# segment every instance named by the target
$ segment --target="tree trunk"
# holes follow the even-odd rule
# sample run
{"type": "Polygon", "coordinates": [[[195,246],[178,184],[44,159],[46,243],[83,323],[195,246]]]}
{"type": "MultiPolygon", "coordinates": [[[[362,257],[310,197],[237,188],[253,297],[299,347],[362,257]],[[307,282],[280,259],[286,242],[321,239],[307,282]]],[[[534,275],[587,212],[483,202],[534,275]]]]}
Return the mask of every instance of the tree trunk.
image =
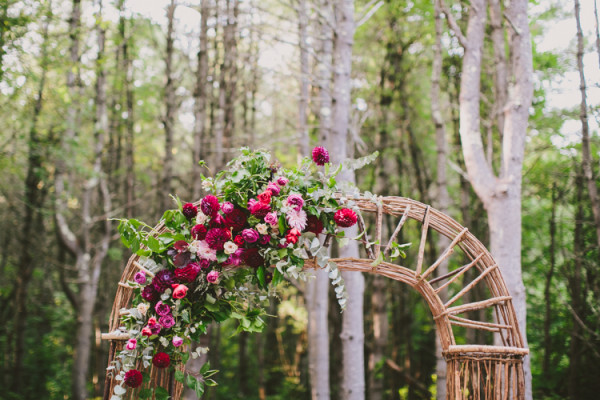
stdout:
{"type": "Polygon", "coordinates": [[[387,312],[387,278],[376,274],[373,279],[371,302],[372,302],[373,330],[373,334],[372,351],[369,357],[369,400],[380,400],[384,398],[384,392],[385,388],[383,376],[383,362],[388,339],[388,334],[389,328],[387,312]]]}
{"type": "Polygon", "coordinates": [[[30,244],[40,240],[43,234],[44,227],[41,213],[46,193],[43,183],[43,177],[39,176],[42,169],[42,149],[37,124],[42,110],[48,60],[47,48],[49,32],[49,26],[52,19],[52,3],[49,2],[42,27],[42,39],[40,60],[41,74],[35,99],[28,141],[28,154],[27,173],[25,181],[25,214],[22,222],[21,245],[14,295],[15,302],[14,309],[14,329],[16,333],[14,347],[14,360],[12,377],[11,392],[18,394],[23,393],[24,384],[23,367],[25,352],[25,326],[27,315],[27,309],[28,287],[34,272],[35,264],[34,250],[30,244]]]}
{"type": "Polygon", "coordinates": [[[165,104],[166,110],[163,122],[165,131],[165,153],[163,165],[163,175],[160,193],[161,205],[160,213],[169,207],[170,201],[169,195],[173,193],[173,153],[174,131],[175,118],[176,108],[175,85],[173,73],[174,33],[174,15],[177,4],[175,0],[171,0],[167,10],[167,16],[168,24],[166,42],[165,69],[166,80],[165,93],[165,104]]]}
{"type": "MultiPolygon", "coordinates": [[[[432,69],[431,102],[432,119],[434,123],[436,134],[437,160],[437,178],[436,182],[437,186],[437,202],[436,207],[443,213],[447,213],[450,202],[447,186],[446,170],[448,147],[446,136],[445,123],[442,113],[440,101],[440,84],[442,73],[442,45],[443,23],[441,13],[442,12],[439,0],[434,0],[435,36],[434,55],[432,69]]],[[[446,362],[443,356],[440,339],[436,336],[436,375],[437,399],[446,399],[446,362]]],[[[450,239],[445,236],[440,234],[436,244],[437,250],[440,254],[450,245],[450,239]]],[[[448,261],[446,260],[437,268],[436,272],[440,277],[448,273],[448,261]]],[[[445,289],[438,294],[443,301],[447,300],[447,290],[445,289]]]]}
{"type": "Polygon", "coordinates": [[[207,93],[206,89],[208,72],[208,26],[207,22],[208,18],[209,10],[208,0],[201,0],[200,11],[201,15],[200,38],[200,47],[197,56],[197,63],[196,86],[194,94],[195,102],[194,113],[195,117],[194,132],[194,142],[192,158],[192,199],[196,200],[200,197],[201,183],[200,178],[201,168],[198,162],[203,159],[204,153],[204,145],[206,138],[206,125],[207,93]]]}
{"type": "MultiPolygon", "coordinates": [[[[329,147],[332,151],[332,163],[337,164],[345,158],[352,155],[352,147],[348,144],[349,138],[349,128],[351,105],[351,76],[353,39],[355,26],[354,21],[354,5],[353,0],[343,0],[334,4],[335,19],[336,23],[334,35],[334,66],[332,106],[332,127],[329,139],[329,147]]],[[[343,370],[341,398],[345,400],[362,400],[365,396],[363,301],[365,283],[362,273],[344,271],[342,275],[345,281],[348,295],[347,307],[343,314],[341,339],[343,348],[343,370]]],[[[359,257],[357,241],[351,241],[348,245],[340,249],[340,257],[359,257]]],[[[343,171],[338,179],[354,183],[355,179],[353,171],[343,171]]],[[[357,226],[347,229],[346,237],[357,237],[357,226]]]]}
{"type": "Polygon", "coordinates": [[[579,0],[574,0],[575,8],[575,16],[577,28],[577,64],[580,80],[580,90],[581,94],[580,111],[580,118],[582,126],[582,163],[584,176],[586,180],[587,187],[593,214],[598,248],[600,249],[600,199],[596,181],[593,175],[588,118],[587,107],[586,83],[583,64],[584,42],[580,19],[580,4],[579,0]]]}
{"type": "MultiPolygon", "coordinates": [[[[134,96],[133,91],[134,73],[130,51],[130,41],[124,31],[122,38],[123,42],[123,63],[125,70],[125,91],[127,111],[125,149],[126,182],[125,187],[126,213],[127,217],[132,218],[135,214],[135,167],[134,144],[135,131],[134,128],[134,96]]],[[[124,28],[126,25],[124,21],[124,28]]]]}
{"type": "MultiPolygon", "coordinates": [[[[519,325],[526,346],[526,313],[525,292],[521,274],[521,196],[522,166],[529,107],[531,103],[533,92],[531,43],[527,15],[527,0],[512,0],[506,11],[506,16],[512,22],[508,37],[511,71],[509,94],[504,112],[504,131],[502,135],[502,159],[500,175],[496,177],[484,154],[480,128],[480,80],[485,28],[486,13],[485,0],[473,0],[470,5],[470,12],[467,30],[467,37],[462,70],[460,100],[460,130],[467,173],[475,191],[482,200],[487,211],[490,231],[491,251],[500,267],[512,297],[519,325]]],[[[526,392],[526,399],[532,399],[530,358],[526,357],[524,361],[526,392]]]]}
{"type": "Polygon", "coordinates": [[[300,93],[299,106],[298,129],[298,147],[301,156],[309,156],[310,143],[307,122],[309,87],[309,61],[307,35],[308,18],[306,0],[299,0],[297,9],[298,11],[298,29],[300,60],[300,93]]]}

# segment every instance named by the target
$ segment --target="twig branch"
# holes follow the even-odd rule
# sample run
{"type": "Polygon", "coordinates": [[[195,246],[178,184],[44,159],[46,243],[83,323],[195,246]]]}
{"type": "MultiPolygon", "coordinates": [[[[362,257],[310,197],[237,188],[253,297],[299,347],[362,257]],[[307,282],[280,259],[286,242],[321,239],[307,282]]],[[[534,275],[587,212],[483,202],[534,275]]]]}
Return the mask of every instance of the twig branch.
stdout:
{"type": "Polygon", "coordinates": [[[447,21],[450,28],[455,35],[459,41],[463,48],[467,49],[467,39],[463,34],[461,29],[450,10],[445,4],[444,0],[436,0],[440,2],[439,3],[442,9],[447,21]]]}
{"type": "Polygon", "coordinates": [[[356,29],[368,21],[378,10],[379,9],[385,4],[384,1],[379,1],[368,11],[360,18],[356,25],[356,29]]]}

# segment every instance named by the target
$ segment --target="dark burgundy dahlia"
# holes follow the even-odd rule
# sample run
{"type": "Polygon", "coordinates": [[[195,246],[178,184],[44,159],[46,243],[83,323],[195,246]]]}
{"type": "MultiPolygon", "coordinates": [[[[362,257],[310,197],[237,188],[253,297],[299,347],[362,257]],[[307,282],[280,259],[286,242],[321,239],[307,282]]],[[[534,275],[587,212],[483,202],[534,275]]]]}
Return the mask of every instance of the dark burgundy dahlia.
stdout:
{"type": "Polygon", "coordinates": [[[161,294],[165,292],[166,289],[171,287],[171,284],[175,283],[175,279],[173,272],[166,270],[161,270],[156,274],[152,280],[152,285],[157,292],[161,294]]]}
{"type": "Polygon", "coordinates": [[[264,258],[260,254],[258,248],[250,248],[245,250],[242,256],[242,260],[244,264],[248,265],[250,267],[257,268],[264,264],[264,258]]]}
{"type": "Polygon", "coordinates": [[[190,232],[192,237],[197,240],[204,240],[206,236],[207,230],[207,229],[204,225],[198,224],[192,228],[190,232]]]}
{"type": "Polygon", "coordinates": [[[208,216],[212,216],[217,213],[220,209],[220,207],[218,199],[213,195],[207,195],[202,199],[200,207],[202,212],[206,215],[208,216]]]}
{"type": "Polygon", "coordinates": [[[312,150],[312,158],[315,163],[320,166],[322,166],[327,163],[329,162],[329,153],[324,147],[318,146],[312,150]]]}
{"type": "Polygon", "coordinates": [[[170,358],[168,354],[163,352],[158,352],[160,353],[155,354],[152,360],[153,365],[157,367],[158,368],[165,368],[169,366],[170,364],[170,358]]]}
{"type": "Polygon", "coordinates": [[[344,208],[337,211],[334,216],[334,220],[337,225],[344,228],[350,227],[354,225],[357,221],[357,217],[356,213],[352,210],[348,208],[344,208]]]}
{"type": "Polygon", "coordinates": [[[247,218],[245,214],[242,210],[236,208],[232,210],[229,214],[226,215],[225,219],[225,223],[226,227],[231,228],[235,232],[241,231],[247,223],[247,218]]]}
{"type": "Polygon", "coordinates": [[[154,286],[151,284],[144,287],[141,292],[141,297],[145,300],[149,302],[153,302],[158,300],[160,296],[160,293],[155,290],[154,286]]]}
{"type": "Polygon", "coordinates": [[[306,231],[314,233],[318,235],[319,234],[323,231],[324,227],[323,222],[317,217],[313,215],[309,215],[307,219],[307,224],[306,231]]]}
{"type": "Polygon", "coordinates": [[[182,283],[190,283],[194,281],[201,270],[201,266],[197,263],[189,263],[184,267],[175,269],[174,273],[177,280],[182,283]]]}
{"type": "Polygon", "coordinates": [[[143,381],[143,377],[140,371],[133,369],[131,369],[125,373],[124,379],[124,383],[128,386],[132,388],[136,388],[140,386],[141,385],[143,381]]]}
{"type": "Polygon", "coordinates": [[[259,202],[254,202],[250,208],[250,213],[260,219],[265,217],[267,213],[268,213],[272,210],[271,209],[270,205],[259,202]]]}
{"type": "Polygon", "coordinates": [[[216,250],[223,250],[225,242],[231,239],[231,230],[224,228],[213,228],[208,231],[205,239],[210,248],[216,250]]]}
{"type": "Polygon", "coordinates": [[[198,210],[196,206],[191,203],[185,203],[182,208],[182,212],[185,217],[189,219],[196,217],[198,210]]]}

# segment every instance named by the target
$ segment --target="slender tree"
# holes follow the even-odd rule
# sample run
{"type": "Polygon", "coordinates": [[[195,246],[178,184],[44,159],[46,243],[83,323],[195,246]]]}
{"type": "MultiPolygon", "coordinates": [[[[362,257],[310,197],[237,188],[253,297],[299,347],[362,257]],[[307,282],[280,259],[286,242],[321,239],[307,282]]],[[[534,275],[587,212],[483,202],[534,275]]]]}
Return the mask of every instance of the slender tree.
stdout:
{"type": "MultiPolygon", "coordinates": [[[[502,141],[501,168],[497,176],[485,157],[480,130],[481,75],[486,19],[486,0],[473,0],[470,4],[466,38],[454,27],[455,32],[465,47],[462,68],[460,95],[460,132],[464,158],[470,182],[487,210],[492,253],[501,269],[517,313],[518,322],[526,344],[526,313],[525,290],[522,279],[521,264],[521,197],[522,167],[529,112],[533,94],[533,75],[531,42],[528,21],[526,0],[512,0],[505,10],[506,18],[511,22],[507,32],[510,70],[508,95],[504,111],[504,129],[501,135],[502,141]]],[[[526,381],[526,399],[532,399],[530,359],[526,357],[524,362],[526,381]]]]}

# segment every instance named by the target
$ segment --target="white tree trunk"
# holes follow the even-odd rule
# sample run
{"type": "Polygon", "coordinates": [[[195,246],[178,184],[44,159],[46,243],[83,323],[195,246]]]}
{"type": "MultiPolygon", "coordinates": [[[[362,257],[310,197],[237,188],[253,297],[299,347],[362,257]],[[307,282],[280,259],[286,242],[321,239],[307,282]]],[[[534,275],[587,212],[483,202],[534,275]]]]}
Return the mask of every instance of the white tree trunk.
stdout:
{"type": "MultiPolygon", "coordinates": [[[[507,101],[504,110],[504,132],[501,132],[502,142],[502,160],[500,174],[497,178],[485,158],[480,129],[480,81],[482,54],[486,16],[486,0],[473,0],[471,2],[462,72],[460,96],[460,131],[464,157],[470,182],[487,209],[492,253],[500,267],[513,301],[524,342],[526,346],[526,312],[525,293],[521,273],[521,190],[523,157],[528,118],[528,110],[532,100],[533,91],[532,78],[533,77],[531,43],[527,15],[527,0],[512,0],[505,10],[506,16],[511,23],[508,33],[510,75],[507,101]]],[[[526,399],[532,399],[530,360],[527,356],[524,361],[526,393],[526,399]]]]}

